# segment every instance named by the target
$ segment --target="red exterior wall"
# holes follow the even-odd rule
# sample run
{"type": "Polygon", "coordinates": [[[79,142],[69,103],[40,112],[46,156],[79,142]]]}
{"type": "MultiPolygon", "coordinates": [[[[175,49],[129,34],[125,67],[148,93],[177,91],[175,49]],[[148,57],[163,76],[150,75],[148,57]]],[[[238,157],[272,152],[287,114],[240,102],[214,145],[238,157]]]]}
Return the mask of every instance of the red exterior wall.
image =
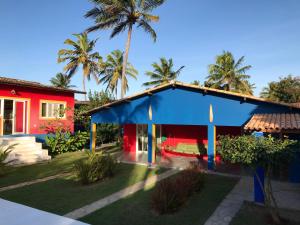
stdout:
{"type": "Polygon", "coordinates": [[[129,152],[135,152],[136,150],[136,124],[127,124],[123,126],[123,133],[124,131],[123,140],[123,147],[124,151],[129,152]]]}
{"type": "Polygon", "coordinates": [[[0,97],[7,97],[17,99],[26,99],[30,100],[30,106],[26,106],[30,110],[30,114],[29,118],[26,118],[29,123],[29,134],[44,134],[45,130],[41,129],[41,127],[49,122],[49,119],[40,119],[40,100],[58,101],[62,101],[66,103],[66,107],[72,109],[67,111],[66,118],[60,120],[65,126],[70,126],[72,133],[74,130],[74,125],[72,117],[73,118],[74,102],[74,93],[69,93],[53,91],[40,90],[20,87],[13,86],[7,85],[1,85],[0,92],[0,97]],[[12,94],[10,90],[15,90],[16,94],[12,94]]]}
{"type": "Polygon", "coordinates": [[[164,145],[175,146],[180,143],[193,144],[194,144],[198,143],[207,145],[207,127],[205,126],[198,126],[178,125],[162,125],[162,136],[164,136],[168,139],[164,142],[164,145]]]}

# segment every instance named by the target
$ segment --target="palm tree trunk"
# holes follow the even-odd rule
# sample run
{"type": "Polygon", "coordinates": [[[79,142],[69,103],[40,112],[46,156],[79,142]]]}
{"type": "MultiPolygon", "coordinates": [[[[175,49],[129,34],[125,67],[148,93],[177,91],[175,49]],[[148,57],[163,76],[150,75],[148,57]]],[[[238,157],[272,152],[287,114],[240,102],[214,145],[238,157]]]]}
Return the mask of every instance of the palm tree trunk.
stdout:
{"type": "MultiPolygon", "coordinates": [[[[85,81],[85,75],[83,75],[83,80],[82,81],[83,87],[83,91],[86,92],[85,81]]],[[[87,95],[85,92],[84,96],[85,102],[87,99],[87,95]]]]}
{"type": "Polygon", "coordinates": [[[132,32],[132,25],[130,25],[128,31],[128,33],[126,45],[124,56],[123,63],[122,71],[121,84],[121,99],[124,98],[125,94],[125,88],[126,90],[125,83],[126,70],[128,59],[128,57],[130,45],[132,32]]]}

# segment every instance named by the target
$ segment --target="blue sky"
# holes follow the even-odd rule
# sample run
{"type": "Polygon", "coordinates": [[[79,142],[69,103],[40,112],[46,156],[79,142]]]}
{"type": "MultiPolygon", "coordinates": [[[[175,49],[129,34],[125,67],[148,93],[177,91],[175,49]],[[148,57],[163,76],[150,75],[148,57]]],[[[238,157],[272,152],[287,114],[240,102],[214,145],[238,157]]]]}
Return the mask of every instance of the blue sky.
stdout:
{"type": "MultiPolygon", "coordinates": [[[[207,66],[215,61],[215,56],[225,50],[231,51],[236,58],[245,55],[246,63],[254,66],[249,72],[252,81],[256,86],[255,94],[258,95],[262,88],[269,82],[287,74],[299,75],[300,67],[300,0],[253,0],[249,1],[241,0],[168,0],[163,6],[152,13],[160,16],[160,22],[153,25],[157,32],[158,39],[155,44],[148,35],[137,29],[134,30],[129,59],[139,72],[138,81],[130,80],[130,90],[127,95],[144,89],[141,84],[149,79],[144,74],[146,70],[151,70],[151,64],[161,57],[172,57],[176,67],[185,66],[179,80],[185,82],[196,80],[204,81],[207,74],[207,66]]],[[[74,33],[80,33],[94,22],[83,17],[86,11],[92,7],[91,3],[87,0],[53,0],[49,1],[31,0],[0,0],[0,76],[4,76],[48,83],[50,78],[62,70],[64,64],[57,64],[57,51],[64,47],[63,41],[74,33]]],[[[124,49],[126,37],[125,33],[113,39],[109,39],[109,31],[92,33],[89,38],[99,38],[96,49],[103,57],[115,49],[124,49]]],[[[81,71],[73,77],[72,83],[81,88],[81,71]]],[[[91,80],[87,85],[87,89],[100,90],[104,88],[91,80]]]]}

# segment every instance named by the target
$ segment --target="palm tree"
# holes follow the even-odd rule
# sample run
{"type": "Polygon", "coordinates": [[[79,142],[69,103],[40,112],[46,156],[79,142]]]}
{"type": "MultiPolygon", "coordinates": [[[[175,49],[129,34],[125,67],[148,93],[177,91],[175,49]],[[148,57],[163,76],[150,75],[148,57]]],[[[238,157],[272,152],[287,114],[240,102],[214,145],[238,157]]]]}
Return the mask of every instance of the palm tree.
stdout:
{"type": "Polygon", "coordinates": [[[176,80],[184,67],[185,66],[182,66],[178,69],[174,71],[173,68],[173,61],[171,58],[168,60],[165,58],[160,58],[160,63],[153,63],[152,66],[154,68],[153,72],[148,71],[147,73],[146,71],[146,75],[149,76],[152,81],[147,82],[142,85],[147,86],[160,85],[168,83],[173,80],[176,80]]]}
{"type": "Polygon", "coordinates": [[[77,86],[74,85],[69,84],[71,83],[71,77],[69,75],[62,73],[57,73],[56,76],[50,79],[51,84],[56,87],[63,88],[73,88],[77,86]]]}
{"type": "MultiPolygon", "coordinates": [[[[106,90],[110,90],[113,94],[114,92],[116,97],[117,97],[117,92],[119,80],[123,79],[122,78],[122,72],[123,58],[124,60],[123,53],[119,50],[115,50],[110,54],[108,55],[106,60],[105,62],[100,64],[101,71],[100,74],[100,83],[103,83],[107,85],[107,86],[106,90]]],[[[126,75],[123,83],[124,87],[122,87],[125,92],[126,93],[129,89],[127,76],[129,76],[135,79],[137,78],[138,72],[133,66],[133,65],[128,62],[126,68],[126,75]]]]}
{"type": "Polygon", "coordinates": [[[249,65],[243,66],[244,60],[244,55],[236,61],[231,53],[227,51],[222,54],[217,56],[216,59],[216,64],[209,65],[209,76],[207,77],[207,81],[205,81],[205,86],[213,88],[222,89],[224,90],[247,94],[253,94],[254,85],[247,80],[251,77],[245,73],[252,67],[249,65]]]}
{"type": "MultiPolygon", "coordinates": [[[[83,86],[83,91],[86,92],[85,83],[85,79],[91,80],[91,74],[97,81],[97,75],[99,71],[98,63],[101,58],[98,52],[93,52],[93,50],[97,40],[90,41],[87,36],[87,33],[83,33],[81,34],[73,34],[77,38],[76,42],[70,39],[66,39],[64,43],[70,46],[72,49],[61,49],[58,53],[58,63],[68,61],[67,65],[64,67],[64,71],[67,72],[70,77],[77,71],[80,66],[82,66],[83,72],[83,78],[82,82],[83,86]]],[[[86,100],[86,94],[85,97],[86,100]]]]}
{"type": "Polygon", "coordinates": [[[154,9],[163,4],[165,0],[91,0],[95,5],[95,7],[86,13],[85,17],[95,19],[95,25],[87,29],[88,32],[92,32],[98,30],[108,29],[112,29],[112,32],[110,36],[112,38],[121,33],[127,30],[127,38],[122,69],[121,86],[121,98],[123,98],[125,94],[125,86],[126,67],[127,65],[133,27],[136,25],[144,30],[145,32],[150,34],[154,41],[156,41],[156,33],[152,27],[151,28],[150,22],[157,22],[160,17],[150,14],[154,9]]]}
{"type": "Polygon", "coordinates": [[[200,81],[198,80],[193,80],[195,81],[191,82],[191,84],[197,86],[201,86],[200,81]]]}

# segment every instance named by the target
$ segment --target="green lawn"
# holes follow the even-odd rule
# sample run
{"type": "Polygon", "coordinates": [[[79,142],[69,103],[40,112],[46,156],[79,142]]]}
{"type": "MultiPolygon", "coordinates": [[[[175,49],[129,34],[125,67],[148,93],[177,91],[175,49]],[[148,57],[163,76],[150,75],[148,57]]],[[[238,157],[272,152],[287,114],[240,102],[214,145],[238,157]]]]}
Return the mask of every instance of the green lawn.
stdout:
{"type": "Polygon", "coordinates": [[[59,178],[36,184],[3,192],[0,192],[0,197],[12,201],[50,212],[56,213],[62,215],[100,199],[120,190],[126,187],[153,175],[163,172],[166,169],[149,169],[145,166],[129,164],[118,164],[116,174],[113,178],[87,186],[83,186],[78,182],[76,182],[74,175],[70,176],[59,178]]]}
{"type": "Polygon", "coordinates": [[[84,152],[74,152],[72,153],[66,153],[58,156],[48,162],[26,166],[18,167],[11,167],[8,172],[6,176],[0,178],[0,187],[8,186],[11,185],[27,181],[29,181],[45,177],[58,174],[59,173],[68,172],[72,170],[73,164],[76,160],[80,159],[86,156],[84,152]]]}
{"type": "MultiPolygon", "coordinates": [[[[268,215],[266,210],[264,207],[252,204],[253,203],[245,202],[238,213],[236,215],[231,222],[230,225],[269,225],[271,220],[270,221],[270,216],[268,215]]],[[[285,218],[294,220],[299,222],[289,221],[291,222],[284,221],[284,224],[291,225],[300,225],[300,213],[299,211],[289,210],[282,210],[281,208],[280,212],[282,217],[285,218]]]]}
{"type": "Polygon", "coordinates": [[[83,218],[80,220],[95,225],[129,225],[160,225],[164,224],[181,225],[203,225],[205,222],[225,196],[229,193],[236,183],[237,179],[211,175],[206,175],[206,181],[204,189],[199,193],[192,196],[179,212],[169,215],[157,215],[150,209],[150,197],[154,187],[151,187],[146,190],[140,191],[126,198],[120,200],[83,218]]]}

